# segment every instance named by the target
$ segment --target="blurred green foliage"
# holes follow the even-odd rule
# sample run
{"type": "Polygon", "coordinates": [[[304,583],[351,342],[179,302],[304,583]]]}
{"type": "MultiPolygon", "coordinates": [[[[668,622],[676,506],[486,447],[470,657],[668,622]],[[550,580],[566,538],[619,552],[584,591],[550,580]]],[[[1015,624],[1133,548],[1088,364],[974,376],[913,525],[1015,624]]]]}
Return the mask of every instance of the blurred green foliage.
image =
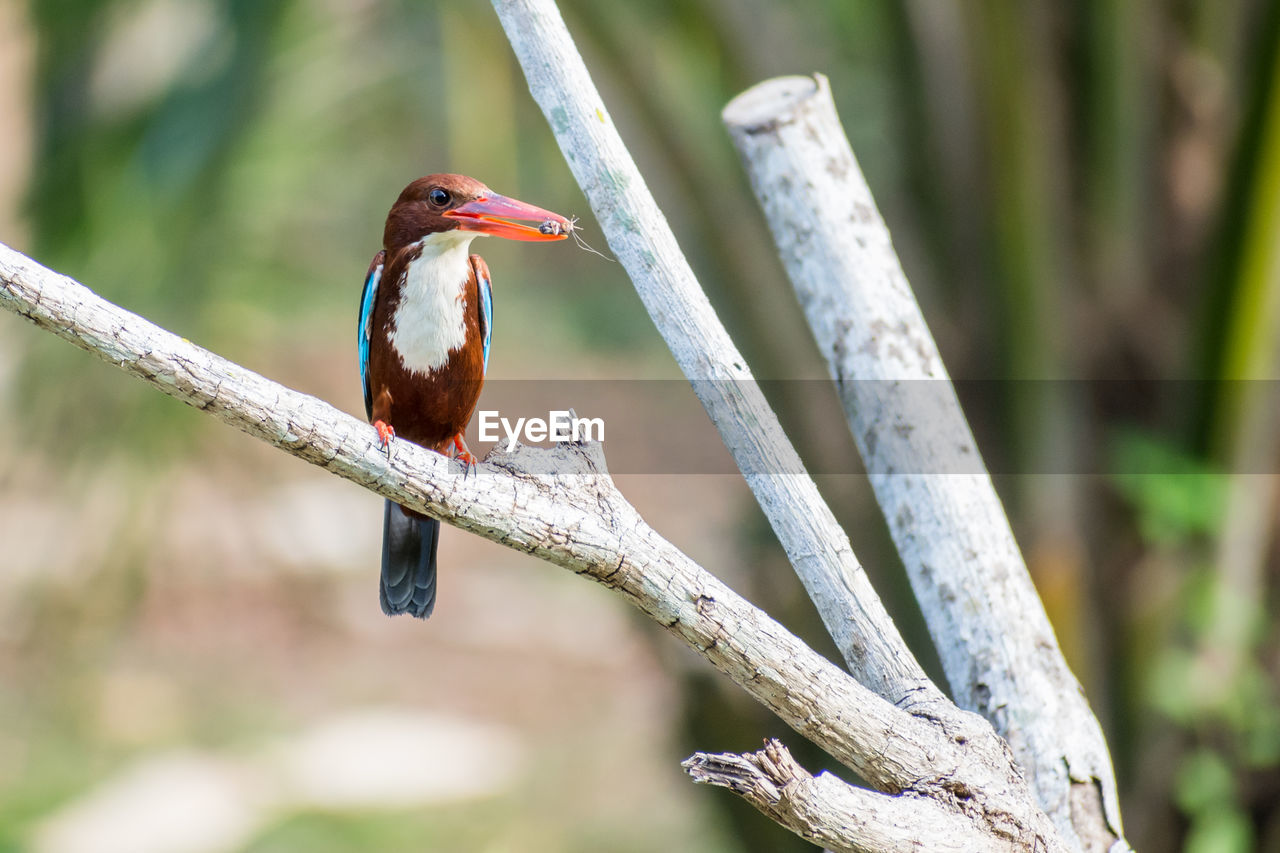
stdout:
{"type": "MultiPolygon", "coordinates": [[[[565,0],[560,4],[612,112],[728,327],[761,377],[817,376],[822,369],[717,116],[736,92],[770,75],[818,70],[829,75],[844,122],[954,377],[1011,380],[995,411],[973,413],[985,451],[1023,471],[1095,470],[1104,477],[1025,476],[1001,485],[1062,641],[1110,731],[1131,839],[1140,850],[1280,850],[1280,667],[1274,489],[1233,505],[1240,476],[1277,470],[1275,369],[1280,312],[1280,8],[1274,0],[1036,3],[669,0],[641,4],[565,0]],[[1174,403],[1152,411],[1141,384],[1204,379],[1174,403]]],[[[25,6],[34,41],[36,145],[26,209],[32,255],[116,301],[225,355],[358,411],[352,340],[360,281],[390,201],[409,178],[440,169],[475,174],[501,191],[582,217],[589,241],[606,248],[523,83],[489,6],[477,0],[304,3],[281,0],[32,0],[25,6]],[[333,350],[351,365],[345,386],[326,372],[333,350]]],[[[572,376],[580,363],[629,363],[646,376],[673,370],[620,269],[580,252],[528,263],[498,244],[484,249],[498,276],[496,374],[536,357],[572,376]]],[[[205,421],[55,340],[23,338],[24,366],[3,407],[19,413],[30,444],[71,471],[123,453],[161,473],[201,444],[205,421]]],[[[307,815],[286,819],[250,849],[362,849],[404,838],[416,827],[307,815]]],[[[912,631],[916,646],[927,645],[862,487],[826,484],[865,561],[912,631]]],[[[843,427],[794,405],[780,385],[774,403],[804,454],[850,454],[843,427]]],[[[72,781],[55,773],[21,797],[4,789],[0,850],[36,812],[93,777],[92,765],[72,781]]],[[[734,731],[729,703],[694,685],[689,716],[704,734],[709,702],[730,746],[747,749],[766,725],[747,704],[734,731]]],[[[779,850],[796,842],[737,811],[742,849],[779,850]]],[[[808,605],[771,586],[778,553],[752,546],[759,584],[803,621],[808,605]]],[[[31,635],[50,638],[48,661],[73,642],[53,636],[54,612],[31,635]]]]}
{"type": "Polygon", "coordinates": [[[1122,497],[1135,511],[1138,531],[1144,539],[1155,545],[1177,545],[1190,535],[1212,536],[1220,530],[1227,497],[1227,478],[1225,474],[1210,467],[1205,461],[1153,436],[1130,428],[1118,431],[1114,440],[1110,465],[1115,486],[1122,497]]]}

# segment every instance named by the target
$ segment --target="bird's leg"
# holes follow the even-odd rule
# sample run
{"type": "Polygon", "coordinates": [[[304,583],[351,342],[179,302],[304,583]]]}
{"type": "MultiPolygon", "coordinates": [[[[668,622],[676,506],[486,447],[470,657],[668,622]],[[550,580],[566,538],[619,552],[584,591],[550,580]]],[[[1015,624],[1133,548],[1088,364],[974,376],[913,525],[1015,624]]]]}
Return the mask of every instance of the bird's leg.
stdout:
{"type": "Polygon", "coordinates": [[[454,458],[460,461],[468,472],[478,464],[476,457],[470,451],[465,442],[463,433],[459,432],[453,437],[452,441],[455,452],[454,458]]]}
{"type": "Polygon", "coordinates": [[[374,398],[371,408],[372,423],[379,437],[379,447],[385,451],[389,461],[391,456],[391,442],[395,435],[395,429],[389,424],[391,410],[393,402],[389,389],[384,386],[374,398]]]}
{"type": "Polygon", "coordinates": [[[379,447],[385,451],[389,460],[391,455],[391,441],[395,436],[395,431],[393,427],[379,418],[372,423],[377,432],[379,439],[379,447]]]}

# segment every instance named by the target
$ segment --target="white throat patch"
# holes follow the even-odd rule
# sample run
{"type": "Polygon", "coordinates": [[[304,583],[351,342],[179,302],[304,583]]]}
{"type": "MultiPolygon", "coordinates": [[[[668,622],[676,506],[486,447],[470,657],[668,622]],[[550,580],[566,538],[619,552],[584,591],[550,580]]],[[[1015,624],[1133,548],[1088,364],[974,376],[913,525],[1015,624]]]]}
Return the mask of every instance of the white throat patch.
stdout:
{"type": "Polygon", "coordinates": [[[419,242],[423,250],[406,268],[399,304],[391,320],[389,339],[405,368],[412,372],[425,373],[442,367],[448,360],[450,353],[460,348],[466,339],[464,286],[470,277],[469,246],[477,233],[453,230],[429,235],[419,242]]]}

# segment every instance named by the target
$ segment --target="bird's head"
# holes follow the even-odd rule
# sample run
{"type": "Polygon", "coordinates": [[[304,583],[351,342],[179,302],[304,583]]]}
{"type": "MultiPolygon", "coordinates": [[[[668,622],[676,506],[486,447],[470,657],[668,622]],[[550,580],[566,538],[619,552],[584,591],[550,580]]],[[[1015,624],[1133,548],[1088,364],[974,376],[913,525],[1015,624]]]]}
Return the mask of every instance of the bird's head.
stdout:
{"type": "Polygon", "coordinates": [[[572,228],[569,220],[557,214],[493,192],[477,180],[457,174],[435,174],[416,179],[403,190],[388,216],[383,243],[390,249],[411,244],[432,234],[456,231],[478,236],[488,235],[527,241],[551,241],[564,239],[572,228]],[[532,221],[539,224],[529,226],[513,220],[532,221]],[[542,227],[548,222],[559,227],[542,227]]]}

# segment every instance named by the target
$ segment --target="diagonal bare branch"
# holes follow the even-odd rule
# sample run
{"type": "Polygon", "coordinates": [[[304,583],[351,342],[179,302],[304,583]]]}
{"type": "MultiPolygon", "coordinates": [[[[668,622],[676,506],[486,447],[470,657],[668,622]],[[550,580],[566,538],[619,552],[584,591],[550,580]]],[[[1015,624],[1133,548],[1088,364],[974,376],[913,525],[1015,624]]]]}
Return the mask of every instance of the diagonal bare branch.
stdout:
{"type": "Polygon", "coordinates": [[[390,460],[378,447],[374,429],[321,401],[273,382],[224,359],[98,297],[88,289],[0,243],[0,305],[182,401],[272,445],[404,505],[584,575],[615,590],[758,699],[791,726],[884,792],[914,792],[968,818],[980,832],[1054,850],[1065,850],[999,741],[981,737],[988,725],[974,714],[958,719],[949,733],[875,695],[692,561],[648,525],[614,487],[598,444],[494,453],[470,476],[442,456],[406,442],[396,442],[390,460]]]}
{"type": "Polygon", "coordinates": [[[935,704],[947,702],[916,662],[870,584],[847,537],[807,473],[742,357],[720,322],[612,122],[553,0],[492,0],[533,94],[546,116],[569,165],[601,225],[612,252],[625,267],[649,313],[741,470],[849,667],[858,680],[894,703],[935,704]]]}

